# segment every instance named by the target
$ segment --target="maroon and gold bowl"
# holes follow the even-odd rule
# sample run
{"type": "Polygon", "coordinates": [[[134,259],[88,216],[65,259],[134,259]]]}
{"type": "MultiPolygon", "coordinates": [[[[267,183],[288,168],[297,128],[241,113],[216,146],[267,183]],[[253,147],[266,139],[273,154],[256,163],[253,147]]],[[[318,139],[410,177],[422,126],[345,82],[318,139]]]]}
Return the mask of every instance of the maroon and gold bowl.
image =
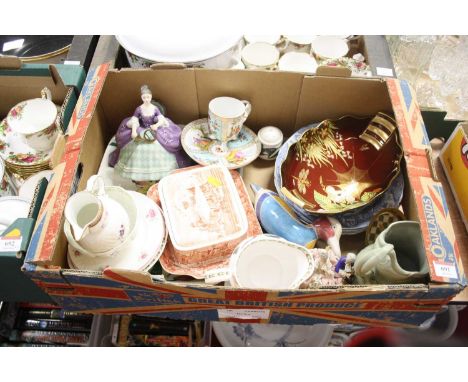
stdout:
{"type": "Polygon", "coordinates": [[[298,141],[290,147],[285,160],[281,165],[282,186],[281,190],[284,196],[304,210],[319,214],[337,214],[367,205],[376,197],[384,192],[400,172],[400,164],[403,153],[396,130],[390,134],[385,143],[378,147],[360,138],[363,132],[368,131],[369,124],[375,120],[375,116],[361,118],[348,116],[335,120],[324,120],[318,125],[305,131],[298,141]]]}

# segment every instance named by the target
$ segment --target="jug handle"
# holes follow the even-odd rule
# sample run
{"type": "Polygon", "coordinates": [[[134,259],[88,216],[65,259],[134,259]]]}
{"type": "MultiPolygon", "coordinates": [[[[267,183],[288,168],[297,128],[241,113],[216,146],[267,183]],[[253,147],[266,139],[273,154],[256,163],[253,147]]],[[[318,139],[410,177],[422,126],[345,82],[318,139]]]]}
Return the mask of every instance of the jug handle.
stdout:
{"type": "Polygon", "coordinates": [[[388,257],[388,253],[394,249],[394,246],[390,244],[386,244],[378,249],[382,251],[378,254],[372,255],[373,248],[370,251],[371,254],[368,259],[362,263],[359,261],[359,253],[357,257],[354,265],[356,274],[367,274],[371,271],[376,269],[378,263],[383,262],[388,257]]]}
{"type": "Polygon", "coordinates": [[[105,195],[105,186],[104,181],[101,176],[96,175],[92,175],[88,180],[86,190],[92,193],[97,196],[101,196],[105,195]]]}

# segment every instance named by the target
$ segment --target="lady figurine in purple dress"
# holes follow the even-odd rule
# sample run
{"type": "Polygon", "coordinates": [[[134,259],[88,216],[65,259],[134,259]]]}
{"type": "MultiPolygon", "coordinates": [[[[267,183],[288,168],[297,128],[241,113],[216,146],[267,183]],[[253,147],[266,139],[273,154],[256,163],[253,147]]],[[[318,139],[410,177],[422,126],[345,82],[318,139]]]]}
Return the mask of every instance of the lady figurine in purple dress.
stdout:
{"type": "Polygon", "coordinates": [[[116,136],[117,149],[109,156],[109,165],[114,168],[122,177],[128,178],[137,183],[152,181],[157,181],[175,169],[188,166],[190,162],[182,148],[180,140],[181,129],[170,120],[164,117],[156,106],[152,102],[152,93],[148,86],[141,86],[141,96],[143,104],[137,107],[132,117],[127,118],[122,121],[117,131],[116,136]]]}

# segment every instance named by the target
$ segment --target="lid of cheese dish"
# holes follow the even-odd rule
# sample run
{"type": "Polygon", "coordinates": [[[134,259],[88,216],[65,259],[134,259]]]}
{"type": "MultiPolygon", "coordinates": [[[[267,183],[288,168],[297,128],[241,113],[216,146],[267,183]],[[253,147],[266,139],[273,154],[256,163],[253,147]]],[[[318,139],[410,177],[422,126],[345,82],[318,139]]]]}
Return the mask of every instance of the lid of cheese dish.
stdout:
{"type": "Polygon", "coordinates": [[[161,202],[172,243],[177,250],[190,251],[237,239],[246,233],[248,228],[248,223],[246,214],[230,173],[226,168],[220,165],[212,165],[169,175],[160,181],[159,186],[161,202]]]}

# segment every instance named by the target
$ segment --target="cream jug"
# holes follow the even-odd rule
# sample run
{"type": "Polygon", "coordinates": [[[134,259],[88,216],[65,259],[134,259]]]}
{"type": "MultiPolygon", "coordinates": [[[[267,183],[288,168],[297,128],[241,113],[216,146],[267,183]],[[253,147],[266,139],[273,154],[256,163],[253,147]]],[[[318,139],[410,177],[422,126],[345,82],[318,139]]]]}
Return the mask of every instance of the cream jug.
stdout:
{"type": "Polygon", "coordinates": [[[423,281],[428,274],[428,266],[422,236],[420,229],[419,223],[411,221],[399,221],[391,224],[383,231],[379,235],[374,243],[366,247],[358,253],[354,265],[354,270],[358,283],[371,283],[394,284],[414,283],[423,281]]]}
{"type": "Polygon", "coordinates": [[[131,195],[120,187],[104,187],[103,178],[93,175],[88,181],[86,190],[75,194],[69,198],[65,208],[65,214],[66,222],[64,230],[70,244],[75,247],[80,247],[90,254],[95,255],[108,255],[116,249],[125,243],[134,230],[137,218],[137,211],[135,203],[131,195]]]}

